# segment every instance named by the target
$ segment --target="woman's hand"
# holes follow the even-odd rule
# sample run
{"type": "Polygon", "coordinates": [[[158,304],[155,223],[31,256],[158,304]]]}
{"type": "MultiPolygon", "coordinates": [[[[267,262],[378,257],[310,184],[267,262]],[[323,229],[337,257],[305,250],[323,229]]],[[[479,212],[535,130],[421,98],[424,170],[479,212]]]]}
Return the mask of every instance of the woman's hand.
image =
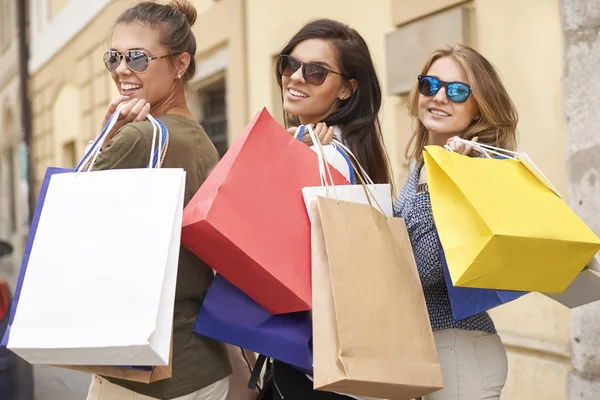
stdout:
{"type": "MultiPolygon", "coordinates": [[[[463,155],[469,155],[473,149],[473,146],[471,145],[466,144],[461,141],[455,140],[457,139],[461,139],[457,136],[455,136],[449,139],[448,138],[447,144],[454,152],[463,155]]],[[[474,137],[471,142],[476,143],[478,142],[478,137],[474,137]]]]}
{"type": "MultiPolygon", "coordinates": [[[[314,126],[310,124],[311,127],[313,127],[313,131],[318,138],[321,144],[324,145],[330,144],[334,136],[333,127],[328,127],[324,122],[320,122],[314,126]]],[[[314,144],[310,135],[307,130],[305,130],[302,142],[310,147],[314,144]]],[[[292,127],[287,129],[290,134],[295,135],[299,128],[300,127],[292,127]]]]}
{"type": "Polygon", "coordinates": [[[118,107],[121,103],[126,102],[125,104],[121,109],[117,121],[111,131],[107,133],[102,148],[104,148],[120,128],[126,124],[132,122],[144,121],[147,117],[150,111],[150,104],[144,99],[136,99],[138,98],[131,99],[127,96],[120,95],[112,101],[107,109],[102,126],[103,129],[110,118],[116,111],[118,107]]]}

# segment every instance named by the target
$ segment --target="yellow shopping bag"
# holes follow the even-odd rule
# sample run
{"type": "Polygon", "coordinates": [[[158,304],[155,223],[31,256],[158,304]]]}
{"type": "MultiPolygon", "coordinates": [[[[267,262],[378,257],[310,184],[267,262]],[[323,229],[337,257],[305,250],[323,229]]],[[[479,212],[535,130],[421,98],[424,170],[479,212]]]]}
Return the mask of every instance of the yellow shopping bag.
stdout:
{"type": "Polygon", "coordinates": [[[548,292],[562,292],[600,249],[600,240],[559,196],[521,161],[514,159],[472,158],[449,152],[440,146],[425,146],[424,157],[434,219],[445,254],[452,281],[455,286],[509,290],[548,292]]]}

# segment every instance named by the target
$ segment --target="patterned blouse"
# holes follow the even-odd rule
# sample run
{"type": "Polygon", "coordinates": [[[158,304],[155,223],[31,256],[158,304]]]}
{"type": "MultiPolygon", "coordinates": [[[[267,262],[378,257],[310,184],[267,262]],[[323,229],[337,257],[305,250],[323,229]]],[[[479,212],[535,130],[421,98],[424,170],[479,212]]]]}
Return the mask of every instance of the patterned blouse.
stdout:
{"type": "Polygon", "coordinates": [[[431,324],[433,330],[454,329],[476,330],[491,333],[496,333],[494,324],[488,314],[484,312],[459,321],[454,320],[441,262],[438,251],[438,236],[433,217],[429,193],[427,191],[417,193],[417,186],[421,169],[423,164],[416,168],[413,162],[411,171],[402,191],[394,204],[394,216],[404,219],[407,227],[424,293],[431,324]]]}

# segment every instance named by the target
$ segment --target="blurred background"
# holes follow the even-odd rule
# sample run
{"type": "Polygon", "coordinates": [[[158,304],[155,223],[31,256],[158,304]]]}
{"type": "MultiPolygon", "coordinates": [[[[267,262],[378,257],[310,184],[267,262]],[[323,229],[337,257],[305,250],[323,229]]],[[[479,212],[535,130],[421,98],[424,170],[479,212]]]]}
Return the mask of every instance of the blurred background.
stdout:
{"type": "MultiPolygon", "coordinates": [[[[198,71],[190,86],[189,102],[195,115],[222,155],[256,112],[265,107],[283,123],[281,96],[274,77],[274,62],[281,48],[304,23],[319,16],[341,20],[359,31],[370,47],[384,91],[384,103],[381,115],[384,138],[392,161],[397,187],[401,187],[407,171],[404,150],[412,129],[406,108],[407,95],[430,51],[443,43],[460,42],[474,46],[496,66],[519,112],[520,150],[527,152],[590,227],[600,235],[600,109],[600,0],[255,0],[192,0],[199,13],[194,29],[198,44],[198,71]]],[[[102,62],[114,21],[121,12],[137,2],[132,0],[0,0],[0,278],[7,283],[0,287],[0,327],[2,333],[27,238],[29,217],[47,166],[75,167],[88,141],[98,134],[108,103],[118,94],[102,62]]],[[[535,399],[600,399],[600,306],[594,304],[571,311],[541,295],[531,294],[491,312],[509,355],[509,375],[502,400],[535,399]]],[[[87,393],[90,375],[51,367],[26,365],[0,348],[0,400],[27,400],[83,399],[87,393]]]]}

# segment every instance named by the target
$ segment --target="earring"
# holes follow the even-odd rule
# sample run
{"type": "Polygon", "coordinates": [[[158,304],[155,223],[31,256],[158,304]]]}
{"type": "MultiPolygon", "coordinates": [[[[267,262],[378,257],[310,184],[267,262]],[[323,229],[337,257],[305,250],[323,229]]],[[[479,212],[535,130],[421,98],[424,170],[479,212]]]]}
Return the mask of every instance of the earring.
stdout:
{"type": "Polygon", "coordinates": [[[178,79],[181,79],[181,75],[179,73],[177,76],[178,79]]]}

